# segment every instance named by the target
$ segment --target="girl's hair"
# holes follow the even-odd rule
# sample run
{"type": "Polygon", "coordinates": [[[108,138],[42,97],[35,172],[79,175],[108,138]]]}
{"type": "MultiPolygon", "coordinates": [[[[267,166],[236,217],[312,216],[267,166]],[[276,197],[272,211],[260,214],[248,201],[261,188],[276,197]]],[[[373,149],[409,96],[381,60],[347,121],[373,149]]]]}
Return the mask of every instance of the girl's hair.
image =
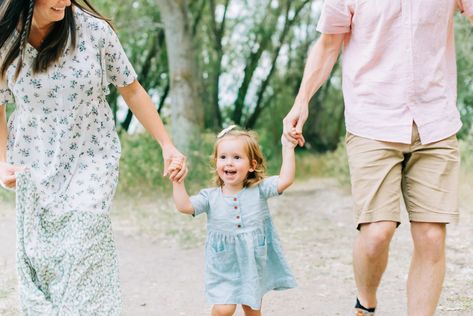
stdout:
{"type": "MultiPolygon", "coordinates": [[[[18,29],[19,33],[10,48],[5,54],[0,66],[0,80],[4,79],[7,69],[19,55],[15,77],[16,78],[21,70],[23,64],[24,52],[30,33],[35,4],[35,0],[0,0],[0,49],[2,49],[7,41],[14,33],[18,29]]],[[[67,47],[68,42],[70,37],[70,46],[75,49],[76,41],[76,34],[75,21],[73,13],[73,7],[75,6],[97,18],[104,20],[111,25],[109,20],[102,15],[92,6],[88,0],[71,0],[72,5],[65,8],[65,17],[60,21],[55,22],[53,28],[44,40],[39,48],[39,52],[33,64],[33,73],[45,72],[51,65],[59,59],[67,47]]]]}
{"type": "MultiPolygon", "coordinates": [[[[251,165],[255,160],[256,164],[250,166],[255,169],[253,172],[249,172],[243,183],[243,187],[250,187],[255,185],[264,180],[266,168],[264,157],[258,143],[256,132],[233,129],[235,126],[223,130],[217,137],[211,158],[214,169],[218,158],[217,153],[219,144],[224,140],[233,137],[238,138],[243,140],[245,145],[245,150],[251,165]]],[[[216,171],[214,179],[217,186],[223,186],[223,182],[216,171]]]]}

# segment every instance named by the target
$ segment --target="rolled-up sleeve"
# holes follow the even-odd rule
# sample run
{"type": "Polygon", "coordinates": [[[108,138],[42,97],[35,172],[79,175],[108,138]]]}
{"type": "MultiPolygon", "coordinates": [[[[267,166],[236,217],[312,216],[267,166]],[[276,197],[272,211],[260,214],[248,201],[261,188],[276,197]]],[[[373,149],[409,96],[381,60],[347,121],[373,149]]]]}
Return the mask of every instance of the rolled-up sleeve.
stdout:
{"type": "Polygon", "coordinates": [[[321,14],[318,23],[317,27],[317,31],[326,34],[338,34],[349,33],[351,30],[352,12],[351,7],[350,0],[325,0],[323,5],[321,14]]]}
{"type": "Polygon", "coordinates": [[[473,0],[458,0],[458,5],[459,3],[460,10],[464,16],[471,17],[473,16],[473,0]]]}
{"type": "Polygon", "coordinates": [[[196,195],[191,196],[190,199],[192,205],[194,209],[194,213],[193,216],[197,216],[203,213],[207,213],[208,212],[210,207],[209,200],[209,189],[206,189],[202,190],[196,195]]]}
{"type": "Polygon", "coordinates": [[[261,196],[267,199],[281,194],[277,190],[279,176],[272,176],[265,179],[261,182],[259,184],[259,188],[261,196]]]}

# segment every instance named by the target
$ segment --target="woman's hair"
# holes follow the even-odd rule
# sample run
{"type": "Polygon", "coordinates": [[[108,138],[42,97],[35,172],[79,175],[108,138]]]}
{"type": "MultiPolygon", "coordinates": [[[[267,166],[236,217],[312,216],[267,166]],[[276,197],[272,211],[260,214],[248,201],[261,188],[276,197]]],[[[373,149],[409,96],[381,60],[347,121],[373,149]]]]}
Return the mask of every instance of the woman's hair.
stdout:
{"type": "MultiPolygon", "coordinates": [[[[6,51],[0,65],[0,81],[4,78],[8,68],[19,55],[15,77],[17,77],[22,67],[23,63],[24,51],[29,37],[35,5],[35,0],[0,0],[0,48],[1,50],[17,29],[20,34],[14,40],[8,51],[6,51]]],[[[92,6],[88,0],[71,0],[72,5],[65,8],[65,17],[60,21],[55,22],[53,28],[41,44],[38,55],[35,59],[33,66],[33,73],[37,73],[46,71],[50,65],[57,61],[66,49],[70,37],[70,46],[75,49],[76,41],[75,21],[73,11],[74,6],[90,14],[95,17],[107,21],[110,25],[110,21],[102,15],[92,6]]]]}
{"type": "MultiPolygon", "coordinates": [[[[249,159],[251,167],[255,170],[249,173],[243,183],[243,187],[250,187],[255,185],[264,180],[266,168],[264,157],[258,143],[256,132],[234,129],[237,126],[233,126],[222,131],[217,137],[211,158],[212,165],[215,167],[218,158],[217,153],[219,144],[224,140],[232,137],[242,139],[245,145],[245,151],[249,159]],[[252,166],[254,160],[256,164],[252,166]]],[[[215,177],[214,179],[217,186],[223,186],[223,181],[215,170],[215,177]]]]}

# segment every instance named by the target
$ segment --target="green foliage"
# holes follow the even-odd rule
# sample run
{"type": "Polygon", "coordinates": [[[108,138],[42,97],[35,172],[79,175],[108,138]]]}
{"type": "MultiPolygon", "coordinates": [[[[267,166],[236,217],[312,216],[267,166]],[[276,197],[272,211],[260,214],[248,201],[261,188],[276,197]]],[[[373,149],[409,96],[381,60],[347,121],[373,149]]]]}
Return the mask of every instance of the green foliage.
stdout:
{"type": "Polygon", "coordinates": [[[462,118],[463,126],[458,135],[461,138],[467,137],[469,132],[473,126],[473,28],[467,19],[462,16],[458,16],[456,23],[456,49],[457,53],[458,83],[458,107],[462,118]]]}
{"type": "Polygon", "coordinates": [[[466,137],[462,140],[460,144],[461,152],[461,158],[462,168],[465,172],[468,175],[473,177],[473,132],[466,137]]]}

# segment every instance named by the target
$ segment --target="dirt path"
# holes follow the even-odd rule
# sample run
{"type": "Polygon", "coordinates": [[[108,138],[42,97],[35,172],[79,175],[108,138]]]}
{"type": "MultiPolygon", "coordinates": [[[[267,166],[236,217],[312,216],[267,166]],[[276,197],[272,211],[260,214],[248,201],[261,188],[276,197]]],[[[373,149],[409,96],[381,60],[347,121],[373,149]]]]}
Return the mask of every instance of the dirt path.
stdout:
{"type": "MultiPolygon", "coordinates": [[[[333,180],[314,179],[308,182],[296,185],[281,197],[272,200],[271,205],[275,222],[289,261],[299,283],[299,287],[293,290],[269,293],[264,299],[263,310],[267,316],[317,316],[350,315],[355,293],[351,262],[351,245],[356,232],[353,228],[350,196],[347,192],[339,188],[333,180]]],[[[192,219],[176,213],[167,199],[161,200],[139,197],[132,201],[117,201],[114,214],[114,228],[119,251],[125,315],[190,316],[209,315],[210,308],[206,303],[203,290],[203,273],[204,269],[203,242],[205,235],[205,218],[192,219]]],[[[463,207],[461,225],[449,227],[447,276],[437,315],[473,315],[473,209],[463,207]]],[[[406,315],[405,284],[411,251],[411,244],[407,221],[404,216],[404,224],[398,229],[391,246],[390,262],[379,293],[379,315],[406,315]]],[[[13,212],[10,206],[0,206],[0,315],[17,315],[16,283],[14,267],[14,257],[15,245],[13,212]]]]}

